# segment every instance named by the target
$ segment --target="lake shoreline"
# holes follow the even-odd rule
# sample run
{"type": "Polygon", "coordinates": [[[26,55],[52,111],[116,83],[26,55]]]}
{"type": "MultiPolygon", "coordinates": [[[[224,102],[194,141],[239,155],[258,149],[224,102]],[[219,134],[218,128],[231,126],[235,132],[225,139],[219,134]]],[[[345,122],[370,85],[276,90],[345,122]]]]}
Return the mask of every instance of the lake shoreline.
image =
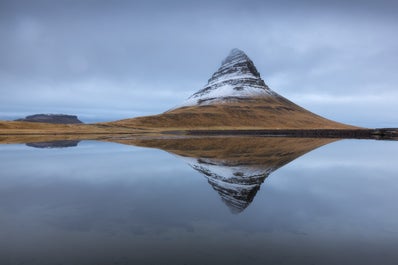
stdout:
{"type": "Polygon", "coordinates": [[[56,133],[52,132],[44,133],[30,133],[26,132],[18,133],[2,133],[0,130],[0,144],[42,142],[65,140],[93,140],[108,141],[114,139],[133,139],[145,138],[162,139],[166,138],[217,137],[251,136],[254,137],[275,137],[298,138],[323,138],[346,139],[393,140],[398,140],[398,128],[379,128],[377,129],[307,129],[303,130],[295,129],[256,129],[234,130],[176,130],[152,132],[101,132],[97,133],[67,132],[62,132],[56,133]]]}
{"type": "MultiPolygon", "coordinates": [[[[299,129],[277,129],[255,130],[190,130],[184,131],[184,135],[206,136],[217,135],[251,135],[255,136],[278,137],[282,137],[325,138],[359,139],[398,139],[398,128],[378,128],[376,129],[307,129],[303,130],[299,129]]],[[[173,134],[178,134],[181,132],[175,131],[173,132],[167,132],[173,134]]]]}

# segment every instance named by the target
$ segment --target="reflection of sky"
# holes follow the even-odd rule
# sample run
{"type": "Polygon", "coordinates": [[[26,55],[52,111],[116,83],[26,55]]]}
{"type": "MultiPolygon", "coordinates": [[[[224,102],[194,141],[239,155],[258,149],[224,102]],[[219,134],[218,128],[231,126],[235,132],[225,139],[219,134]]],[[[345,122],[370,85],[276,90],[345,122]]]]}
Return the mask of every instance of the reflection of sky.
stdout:
{"type": "Polygon", "coordinates": [[[387,264],[398,257],[393,248],[398,242],[398,215],[396,208],[398,182],[396,178],[398,167],[393,159],[396,155],[397,143],[376,141],[352,141],[344,140],[320,148],[279,169],[267,178],[253,202],[244,212],[233,216],[221,201],[217,193],[210,187],[205,178],[176,157],[159,150],[90,141],[81,142],[78,147],[59,149],[37,149],[19,145],[0,145],[0,263],[5,264],[54,264],[58,261],[62,264],[159,264],[196,264],[263,264],[267,261],[283,264],[311,263],[334,264],[351,262],[374,265],[376,258],[380,264],[387,264]]]}

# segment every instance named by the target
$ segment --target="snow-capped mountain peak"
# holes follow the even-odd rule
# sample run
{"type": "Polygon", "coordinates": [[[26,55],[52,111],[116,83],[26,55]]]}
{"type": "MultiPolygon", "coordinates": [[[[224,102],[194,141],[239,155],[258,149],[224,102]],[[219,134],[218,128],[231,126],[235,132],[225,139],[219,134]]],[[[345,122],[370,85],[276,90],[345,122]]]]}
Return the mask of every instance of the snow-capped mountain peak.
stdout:
{"type": "Polygon", "coordinates": [[[259,73],[250,58],[242,51],[238,49],[233,49],[223,61],[220,67],[212,76],[205,87],[192,95],[182,105],[186,106],[202,104],[209,104],[217,102],[236,100],[240,100],[251,97],[268,96],[276,95],[264,82],[261,78],[259,73]]]}

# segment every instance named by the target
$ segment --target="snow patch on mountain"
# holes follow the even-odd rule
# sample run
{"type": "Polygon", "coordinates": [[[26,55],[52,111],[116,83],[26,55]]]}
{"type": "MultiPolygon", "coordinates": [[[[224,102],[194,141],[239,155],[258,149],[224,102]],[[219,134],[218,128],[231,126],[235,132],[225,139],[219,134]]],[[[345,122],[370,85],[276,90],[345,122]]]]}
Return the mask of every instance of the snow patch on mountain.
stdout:
{"type": "Polygon", "coordinates": [[[261,78],[259,73],[250,58],[242,51],[238,49],[233,49],[227,57],[223,61],[221,66],[212,76],[205,87],[192,95],[178,107],[195,105],[219,103],[237,100],[243,100],[246,98],[276,96],[278,95],[268,87],[261,78]]]}
{"type": "Polygon", "coordinates": [[[212,89],[206,89],[197,94],[195,94],[188,98],[181,106],[188,106],[200,104],[209,104],[213,102],[217,101],[221,102],[230,100],[234,98],[237,99],[254,97],[271,96],[274,94],[271,90],[264,90],[263,88],[259,87],[244,85],[240,84],[238,87],[236,84],[231,84],[224,82],[221,86],[215,87],[210,88],[212,89]]]}

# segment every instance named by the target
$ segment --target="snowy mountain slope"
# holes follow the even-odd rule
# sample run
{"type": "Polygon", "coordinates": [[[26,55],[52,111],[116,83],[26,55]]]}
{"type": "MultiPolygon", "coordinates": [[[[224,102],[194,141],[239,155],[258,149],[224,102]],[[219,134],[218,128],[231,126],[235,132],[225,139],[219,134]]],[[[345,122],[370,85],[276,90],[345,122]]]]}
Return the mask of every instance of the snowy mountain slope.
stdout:
{"type": "Polygon", "coordinates": [[[242,51],[238,49],[233,49],[223,62],[221,66],[208,81],[207,85],[202,89],[190,96],[181,106],[189,106],[197,104],[208,104],[216,102],[221,102],[229,100],[253,97],[272,96],[278,95],[274,92],[265,84],[253,63],[247,55],[242,51]]]}

